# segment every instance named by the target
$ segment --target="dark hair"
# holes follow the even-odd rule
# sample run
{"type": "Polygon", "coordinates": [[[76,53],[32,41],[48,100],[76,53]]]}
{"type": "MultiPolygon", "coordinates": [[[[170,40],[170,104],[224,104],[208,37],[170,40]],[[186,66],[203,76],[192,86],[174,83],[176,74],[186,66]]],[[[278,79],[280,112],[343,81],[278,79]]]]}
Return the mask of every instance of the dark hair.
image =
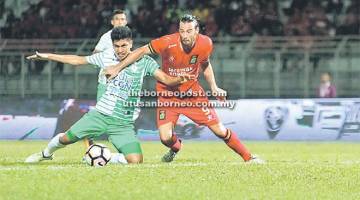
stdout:
{"type": "Polygon", "coordinates": [[[189,14],[184,14],[182,17],[181,15],[180,22],[195,22],[195,27],[199,27],[199,22],[196,16],[189,14]]]}
{"type": "Polygon", "coordinates": [[[132,33],[131,29],[127,26],[122,26],[124,27],[117,27],[113,28],[111,34],[111,38],[113,42],[117,40],[126,39],[132,39],[132,33]]]}
{"type": "Polygon", "coordinates": [[[118,9],[117,9],[113,11],[112,15],[112,19],[113,19],[115,15],[120,14],[125,14],[126,15],[124,10],[118,9]]]}

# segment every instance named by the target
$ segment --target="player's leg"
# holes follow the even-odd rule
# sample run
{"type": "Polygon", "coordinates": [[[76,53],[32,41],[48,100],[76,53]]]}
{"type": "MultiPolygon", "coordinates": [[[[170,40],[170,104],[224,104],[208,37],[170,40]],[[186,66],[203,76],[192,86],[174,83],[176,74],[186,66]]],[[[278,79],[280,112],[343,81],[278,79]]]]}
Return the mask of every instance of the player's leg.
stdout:
{"type": "Polygon", "coordinates": [[[89,138],[85,138],[84,141],[84,142],[86,149],[93,144],[94,144],[94,143],[93,139],[89,138]]]}
{"type": "Polygon", "coordinates": [[[51,140],[47,146],[43,151],[43,155],[46,157],[51,157],[55,151],[64,147],[69,144],[70,144],[74,143],[78,141],[78,139],[69,135],[69,131],[68,133],[60,133],[51,140]]]}
{"type": "Polygon", "coordinates": [[[80,120],[75,123],[66,133],[61,133],[57,135],[49,142],[47,146],[42,152],[36,153],[28,157],[24,162],[32,163],[39,162],[43,160],[51,160],[54,152],[64,147],[69,144],[76,142],[81,139],[88,137],[91,137],[99,135],[103,133],[106,127],[106,125],[103,120],[101,114],[95,111],[91,111],[83,116],[80,120]]]}
{"type": "Polygon", "coordinates": [[[163,155],[162,160],[164,162],[169,162],[173,161],[173,160],[178,152],[179,152],[182,146],[182,142],[181,139],[178,138],[176,134],[173,130],[174,124],[173,122],[169,122],[166,124],[161,125],[157,128],[159,128],[159,131],[161,142],[170,149],[167,153],[163,155]]]}
{"type": "Polygon", "coordinates": [[[143,156],[141,146],[139,141],[131,143],[130,143],[123,146],[119,148],[124,155],[127,162],[127,163],[132,164],[138,164],[143,162],[143,156]]]}
{"type": "Polygon", "coordinates": [[[116,154],[112,159],[110,162],[114,164],[138,164],[143,162],[143,156],[140,144],[140,142],[134,142],[127,144],[124,145],[117,141],[121,140],[120,138],[116,138],[116,136],[109,136],[111,137],[111,141],[120,154],[116,154]]]}
{"type": "Polygon", "coordinates": [[[173,122],[169,122],[165,124],[159,126],[159,133],[161,142],[166,146],[176,153],[177,152],[181,149],[181,139],[179,139],[173,129],[174,129],[174,124],[173,122]]]}
{"type": "Polygon", "coordinates": [[[114,146],[117,150],[121,154],[116,157],[112,158],[111,164],[112,163],[127,164],[127,163],[131,164],[135,164],[142,163],[143,161],[143,156],[141,146],[139,141],[135,133],[133,124],[127,124],[119,125],[119,124],[118,120],[116,123],[109,123],[108,126],[107,133],[109,136],[109,140],[114,146]]]}
{"type": "Polygon", "coordinates": [[[42,151],[38,153],[33,154],[26,158],[25,162],[28,163],[36,163],[45,160],[52,160],[53,158],[53,153],[58,150],[65,147],[66,145],[71,144],[77,141],[79,141],[78,140],[74,138],[70,138],[66,133],[59,133],[52,139],[51,139],[46,148],[42,151]]]}
{"type": "Polygon", "coordinates": [[[157,123],[161,142],[170,149],[162,158],[163,163],[164,162],[171,162],[174,158],[182,146],[182,142],[177,136],[173,129],[178,119],[179,115],[174,108],[158,108],[157,111],[157,123]]]}
{"type": "Polygon", "coordinates": [[[220,122],[214,109],[213,108],[203,107],[195,107],[193,108],[186,108],[182,109],[182,114],[183,114],[188,117],[196,123],[208,126],[209,129],[218,137],[224,140],[224,141],[227,145],[227,146],[233,150],[242,157],[244,161],[250,161],[252,158],[252,156],[248,150],[241,142],[237,136],[237,134],[232,131],[231,130],[224,127],[220,122]]]}
{"type": "Polygon", "coordinates": [[[221,123],[216,123],[218,124],[209,125],[208,127],[213,133],[224,141],[227,145],[230,148],[242,157],[244,161],[248,161],[251,160],[251,154],[249,150],[242,144],[240,140],[237,136],[238,135],[231,130],[226,128],[225,128],[223,124],[221,123]]]}

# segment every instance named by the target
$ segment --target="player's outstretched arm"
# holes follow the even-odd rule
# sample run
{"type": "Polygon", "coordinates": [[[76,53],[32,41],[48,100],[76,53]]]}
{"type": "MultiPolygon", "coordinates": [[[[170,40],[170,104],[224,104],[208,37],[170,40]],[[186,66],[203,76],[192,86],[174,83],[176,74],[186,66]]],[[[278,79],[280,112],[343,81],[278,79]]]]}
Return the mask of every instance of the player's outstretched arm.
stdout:
{"type": "Polygon", "coordinates": [[[89,64],[84,56],[70,55],[64,55],[48,53],[40,53],[36,51],[37,52],[33,55],[27,57],[27,59],[32,60],[47,60],[59,62],[66,64],[75,65],[80,65],[89,64]]]}
{"type": "Polygon", "coordinates": [[[217,86],[213,70],[212,66],[210,62],[208,62],[202,66],[205,80],[206,80],[211,90],[213,95],[219,100],[222,101],[226,100],[227,93],[226,91],[222,89],[217,86]]]}
{"type": "Polygon", "coordinates": [[[150,47],[149,49],[148,45],[145,45],[135,50],[131,53],[123,60],[118,64],[107,68],[107,69],[104,70],[104,72],[107,78],[110,79],[114,78],[121,70],[133,63],[143,56],[147,54],[151,54],[150,47]]]}
{"type": "Polygon", "coordinates": [[[155,79],[169,86],[175,86],[186,82],[195,78],[195,76],[191,75],[185,75],[176,77],[172,77],[166,74],[166,73],[159,69],[157,69],[154,73],[154,75],[155,79]]]}

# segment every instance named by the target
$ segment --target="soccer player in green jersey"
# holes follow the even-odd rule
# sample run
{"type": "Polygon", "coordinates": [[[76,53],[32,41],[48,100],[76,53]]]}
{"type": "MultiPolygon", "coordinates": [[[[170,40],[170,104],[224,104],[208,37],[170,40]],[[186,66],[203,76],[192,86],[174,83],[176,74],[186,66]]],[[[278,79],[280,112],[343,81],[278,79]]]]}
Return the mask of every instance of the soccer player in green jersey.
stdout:
{"type": "MultiPolygon", "coordinates": [[[[113,79],[105,84],[107,87],[105,91],[98,90],[100,96],[94,109],[87,113],[68,130],[64,133],[60,133],[52,139],[44,150],[38,153],[33,154],[26,158],[25,162],[30,163],[36,163],[45,160],[51,160],[55,151],[68,145],[76,142],[84,138],[91,138],[101,135],[105,133],[109,136],[109,140],[120,153],[124,154],[125,158],[128,163],[141,163],[143,160],[142,150],[138,139],[134,131],[134,119],[136,119],[137,107],[127,105],[136,105],[140,100],[140,96],[129,96],[130,93],[135,94],[140,93],[142,86],[144,76],[148,75],[153,76],[159,81],[170,86],[174,86],[180,84],[190,79],[186,76],[176,77],[170,77],[163,72],[155,60],[148,56],[144,56],[136,62],[122,71],[113,79]]],[[[46,53],[37,53],[26,58],[36,60],[49,60],[74,65],[92,64],[103,69],[118,63],[130,54],[132,46],[132,32],[126,25],[125,27],[117,27],[112,30],[111,37],[114,48],[88,56],[66,55],[62,55],[46,53]]],[[[103,79],[106,80],[105,73],[103,79]]]]}
{"type": "MultiPolygon", "coordinates": [[[[111,33],[113,28],[127,25],[127,17],[125,11],[123,10],[115,9],[112,14],[111,21],[112,29],[103,34],[100,38],[100,39],[96,45],[94,50],[93,53],[97,53],[102,52],[108,49],[113,49],[113,43],[111,37],[111,33]]],[[[98,93],[97,100],[101,97],[99,96],[102,92],[99,91],[100,90],[106,90],[106,82],[102,77],[103,70],[101,69],[99,73],[99,77],[98,81],[99,81],[98,87],[98,93]]],[[[93,140],[91,139],[85,138],[84,140],[86,148],[93,144],[93,140]]]]}

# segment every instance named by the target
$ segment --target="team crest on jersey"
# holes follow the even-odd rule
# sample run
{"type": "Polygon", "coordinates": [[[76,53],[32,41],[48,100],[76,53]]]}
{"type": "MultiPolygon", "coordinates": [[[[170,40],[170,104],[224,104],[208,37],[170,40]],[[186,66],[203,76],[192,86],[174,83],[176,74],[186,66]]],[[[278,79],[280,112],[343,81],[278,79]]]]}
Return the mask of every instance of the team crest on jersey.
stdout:
{"type": "Polygon", "coordinates": [[[192,55],[191,59],[190,60],[190,64],[195,64],[197,61],[198,55],[192,55]]]}
{"type": "Polygon", "coordinates": [[[170,56],[169,58],[169,62],[173,63],[175,60],[174,56],[170,56]]]}
{"type": "Polygon", "coordinates": [[[164,120],[166,117],[166,111],[164,110],[160,110],[159,113],[159,120],[164,120]]]}

